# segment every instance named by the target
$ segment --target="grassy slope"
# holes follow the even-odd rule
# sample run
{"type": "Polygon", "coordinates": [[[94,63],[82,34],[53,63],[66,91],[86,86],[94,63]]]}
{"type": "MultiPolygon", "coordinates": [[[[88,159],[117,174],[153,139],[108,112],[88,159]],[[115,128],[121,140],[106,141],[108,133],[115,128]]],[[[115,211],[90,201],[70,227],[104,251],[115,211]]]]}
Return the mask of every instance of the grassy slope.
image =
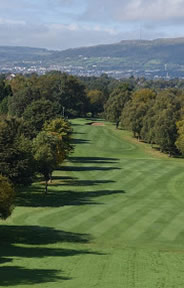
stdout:
{"type": "Polygon", "coordinates": [[[0,286],[13,287],[30,287],[33,283],[36,287],[89,288],[93,287],[104,288],[130,288],[134,287],[139,288],[184,287],[184,217],[183,204],[184,164],[182,160],[169,159],[156,153],[152,153],[148,146],[131,141],[126,132],[116,130],[110,126],[98,127],[85,125],[81,119],[74,124],[76,149],[70,160],[62,169],[55,172],[55,178],[50,189],[50,193],[45,200],[41,194],[41,186],[35,184],[29,190],[29,194],[25,195],[26,201],[19,197],[18,205],[13,214],[6,222],[1,222],[0,259],[0,286]]]}

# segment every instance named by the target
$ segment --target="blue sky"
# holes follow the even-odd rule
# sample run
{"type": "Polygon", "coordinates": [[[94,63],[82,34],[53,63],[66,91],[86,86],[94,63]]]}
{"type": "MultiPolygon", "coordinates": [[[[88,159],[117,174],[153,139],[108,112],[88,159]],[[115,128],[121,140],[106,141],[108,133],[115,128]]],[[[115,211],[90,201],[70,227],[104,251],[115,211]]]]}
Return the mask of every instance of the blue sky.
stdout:
{"type": "Polygon", "coordinates": [[[184,0],[0,0],[0,45],[10,45],[37,47],[63,50],[63,49],[107,43],[111,43],[118,42],[125,39],[139,39],[141,34],[141,39],[154,39],[164,37],[184,37],[184,0]]]}

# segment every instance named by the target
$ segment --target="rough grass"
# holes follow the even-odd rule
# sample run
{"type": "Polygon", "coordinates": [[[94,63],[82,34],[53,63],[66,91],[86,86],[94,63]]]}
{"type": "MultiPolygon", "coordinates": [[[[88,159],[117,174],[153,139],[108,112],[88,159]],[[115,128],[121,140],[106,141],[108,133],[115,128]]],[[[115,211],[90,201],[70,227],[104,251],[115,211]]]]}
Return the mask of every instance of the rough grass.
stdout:
{"type": "Polygon", "coordinates": [[[184,181],[184,165],[183,160],[170,159],[152,151],[147,145],[131,140],[127,132],[117,130],[110,125],[102,126],[93,126],[85,125],[86,121],[78,119],[74,123],[74,135],[76,146],[75,153],[71,155],[70,162],[66,162],[59,170],[55,171],[53,183],[49,186],[49,194],[45,199],[42,194],[44,188],[38,182],[20,193],[17,202],[17,207],[11,217],[5,222],[0,222],[0,287],[33,287],[84,288],[92,287],[105,288],[139,288],[184,287],[184,195],[183,191],[184,181]]]}

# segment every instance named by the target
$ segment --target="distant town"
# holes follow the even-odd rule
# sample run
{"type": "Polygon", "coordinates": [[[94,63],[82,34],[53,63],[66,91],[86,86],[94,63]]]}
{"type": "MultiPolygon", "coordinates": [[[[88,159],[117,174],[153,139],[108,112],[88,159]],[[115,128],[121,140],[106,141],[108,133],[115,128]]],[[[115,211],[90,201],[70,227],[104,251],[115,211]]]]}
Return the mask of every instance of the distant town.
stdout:
{"type": "Polygon", "coordinates": [[[0,46],[0,73],[17,74],[17,73],[26,74],[36,73],[39,75],[43,75],[48,72],[53,71],[60,71],[79,76],[98,76],[105,74],[116,79],[127,78],[131,76],[138,77],[144,77],[150,79],[157,79],[162,78],[167,80],[174,78],[184,78],[184,60],[183,56],[184,50],[184,38],[177,38],[173,39],[158,39],[151,41],[140,40],[130,41],[122,41],[118,43],[71,49],[60,51],[49,50],[44,48],[16,47],[10,46],[0,46]]]}
{"type": "Polygon", "coordinates": [[[83,66],[61,65],[52,65],[46,66],[42,65],[41,61],[38,63],[29,63],[23,62],[18,64],[14,63],[0,66],[0,73],[11,74],[23,74],[23,75],[35,73],[39,75],[43,75],[51,71],[59,71],[78,76],[88,76],[86,77],[95,76],[97,77],[103,74],[107,74],[110,78],[111,77],[118,79],[124,78],[128,78],[132,76],[137,77],[143,77],[153,79],[161,78],[166,79],[170,79],[176,77],[184,78],[184,74],[182,75],[176,71],[174,75],[169,75],[171,74],[167,71],[166,64],[163,70],[159,69],[135,70],[131,69],[125,70],[116,69],[112,70],[104,69],[99,68],[96,64],[88,68],[83,66]]]}

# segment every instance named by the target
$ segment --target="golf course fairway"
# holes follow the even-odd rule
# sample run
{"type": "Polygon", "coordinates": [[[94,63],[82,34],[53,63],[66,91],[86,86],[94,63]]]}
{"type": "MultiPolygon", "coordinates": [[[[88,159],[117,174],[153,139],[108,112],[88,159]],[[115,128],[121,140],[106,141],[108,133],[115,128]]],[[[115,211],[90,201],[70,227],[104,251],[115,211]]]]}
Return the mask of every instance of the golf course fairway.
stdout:
{"type": "Polygon", "coordinates": [[[30,287],[43,288],[174,288],[184,288],[184,159],[172,159],[153,150],[146,144],[138,142],[129,136],[128,132],[116,129],[111,124],[107,123],[103,126],[86,125],[88,120],[77,119],[73,121],[75,151],[70,157],[53,175],[53,181],[49,186],[48,196],[43,195],[44,188],[43,183],[34,183],[31,187],[25,188],[17,195],[16,206],[11,216],[5,221],[0,221],[0,287],[7,287],[26,288],[30,287]]]}

